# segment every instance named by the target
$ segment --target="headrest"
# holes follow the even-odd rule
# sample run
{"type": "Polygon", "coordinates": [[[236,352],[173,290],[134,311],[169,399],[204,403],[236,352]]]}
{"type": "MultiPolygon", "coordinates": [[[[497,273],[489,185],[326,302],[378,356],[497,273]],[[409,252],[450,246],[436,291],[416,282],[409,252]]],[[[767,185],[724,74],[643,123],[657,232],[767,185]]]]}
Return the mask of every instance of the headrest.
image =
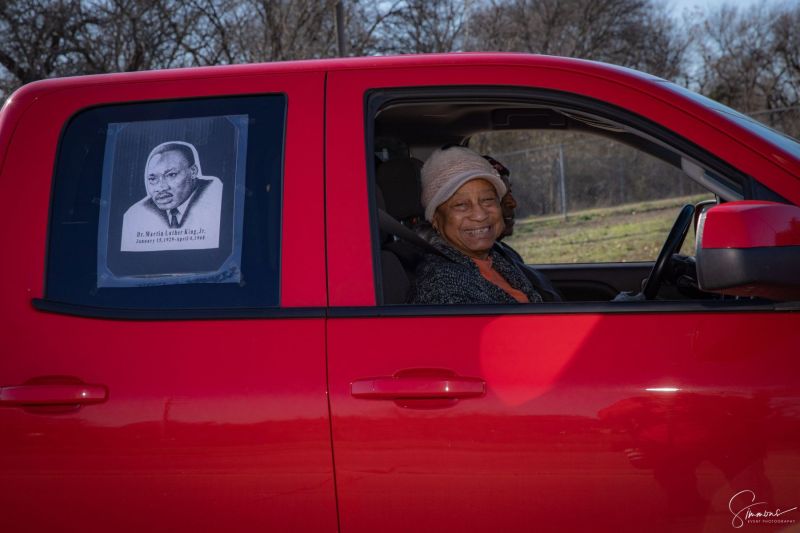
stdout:
{"type": "Polygon", "coordinates": [[[422,217],[423,211],[420,201],[421,192],[420,179],[420,170],[422,166],[422,162],[414,158],[396,158],[382,163],[377,170],[377,187],[382,191],[387,213],[400,221],[413,217],[422,217]]]}

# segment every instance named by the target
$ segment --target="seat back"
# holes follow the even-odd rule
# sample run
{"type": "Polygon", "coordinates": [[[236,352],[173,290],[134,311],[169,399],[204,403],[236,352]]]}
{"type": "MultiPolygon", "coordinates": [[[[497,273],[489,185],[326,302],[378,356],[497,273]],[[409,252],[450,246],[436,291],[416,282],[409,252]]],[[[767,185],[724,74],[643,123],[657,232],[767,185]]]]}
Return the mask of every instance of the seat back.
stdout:
{"type": "Polygon", "coordinates": [[[376,179],[378,187],[382,192],[385,203],[385,211],[393,217],[411,229],[423,219],[424,210],[420,204],[421,190],[420,171],[423,163],[415,158],[407,157],[401,157],[384,162],[377,168],[376,179]]]}
{"type": "MultiPolygon", "coordinates": [[[[380,257],[381,279],[381,295],[383,304],[401,304],[406,302],[410,291],[411,282],[407,273],[397,254],[390,249],[396,238],[381,227],[379,237],[381,249],[380,257]]],[[[385,210],[385,203],[383,194],[379,186],[377,192],[378,209],[385,210]]]]}

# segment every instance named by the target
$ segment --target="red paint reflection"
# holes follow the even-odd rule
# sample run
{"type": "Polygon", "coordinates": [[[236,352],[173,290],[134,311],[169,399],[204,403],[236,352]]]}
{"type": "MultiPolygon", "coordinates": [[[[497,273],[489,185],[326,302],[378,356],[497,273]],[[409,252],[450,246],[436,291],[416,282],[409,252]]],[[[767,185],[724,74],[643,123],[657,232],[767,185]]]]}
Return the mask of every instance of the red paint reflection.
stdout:
{"type": "Polygon", "coordinates": [[[772,487],[764,472],[764,461],[766,454],[766,421],[770,406],[765,398],[688,393],[665,388],[652,390],[651,395],[623,399],[599,411],[599,419],[621,437],[617,444],[635,468],[652,469],[656,481],[665,492],[671,514],[689,515],[705,515],[710,503],[698,491],[696,469],[704,460],[721,470],[732,490],[732,494],[744,489],[752,490],[768,501],[772,501],[772,487]]]}

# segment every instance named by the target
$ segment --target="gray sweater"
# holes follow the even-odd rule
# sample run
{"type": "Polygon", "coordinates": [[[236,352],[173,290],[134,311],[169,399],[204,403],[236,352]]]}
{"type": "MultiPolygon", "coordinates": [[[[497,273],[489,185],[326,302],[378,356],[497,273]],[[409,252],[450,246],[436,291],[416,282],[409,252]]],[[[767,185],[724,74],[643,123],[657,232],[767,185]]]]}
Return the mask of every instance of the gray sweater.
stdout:
{"type": "MultiPolygon", "coordinates": [[[[482,276],[477,266],[470,258],[448,245],[439,235],[429,240],[446,258],[433,253],[426,254],[416,270],[416,284],[412,293],[411,303],[418,304],[514,304],[518,303],[514,298],[482,276]]],[[[512,287],[525,293],[528,297],[531,303],[542,302],[542,298],[524,274],[513,264],[493,249],[490,253],[494,269],[503,276],[512,287]]]]}

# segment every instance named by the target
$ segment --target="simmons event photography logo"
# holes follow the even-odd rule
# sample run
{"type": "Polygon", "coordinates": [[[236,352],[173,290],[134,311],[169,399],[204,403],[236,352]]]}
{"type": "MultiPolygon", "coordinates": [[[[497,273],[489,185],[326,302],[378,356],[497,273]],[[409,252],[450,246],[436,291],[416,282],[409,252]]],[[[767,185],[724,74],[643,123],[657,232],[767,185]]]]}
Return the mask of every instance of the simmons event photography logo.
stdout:
{"type": "Polygon", "coordinates": [[[750,490],[742,490],[734,495],[729,502],[729,509],[732,514],[732,519],[731,523],[732,527],[738,529],[751,524],[789,525],[795,523],[796,519],[789,514],[797,511],[798,507],[796,506],[786,509],[767,507],[767,502],[759,501],[754,491],[750,490]]]}

